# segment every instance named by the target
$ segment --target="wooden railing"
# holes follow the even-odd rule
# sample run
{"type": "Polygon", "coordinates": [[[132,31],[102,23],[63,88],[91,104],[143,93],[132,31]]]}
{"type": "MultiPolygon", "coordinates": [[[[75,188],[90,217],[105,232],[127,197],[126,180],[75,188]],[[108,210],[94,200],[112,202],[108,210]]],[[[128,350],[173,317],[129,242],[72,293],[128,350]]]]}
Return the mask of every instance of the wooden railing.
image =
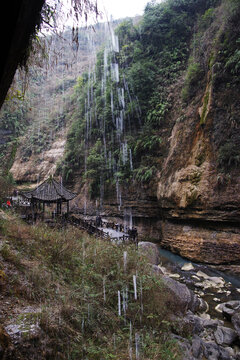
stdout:
{"type": "MultiPolygon", "coordinates": [[[[109,233],[103,230],[98,228],[93,220],[86,220],[79,217],[73,216],[75,215],[71,215],[67,217],[67,222],[81,229],[86,231],[90,234],[94,235],[100,238],[113,241],[127,242],[128,241],[136,244],[136,248],[138,245],[138,237],[136,236],[132,236],[128,234],[124,234],[121,236],[113,237],[115,236],[110,236],[109,233]]],[[[111,223],[106,223],[105,227],[109,228],[109,224],[114,224],[115,229],[117,226],[117,224],[111,223]]]]}

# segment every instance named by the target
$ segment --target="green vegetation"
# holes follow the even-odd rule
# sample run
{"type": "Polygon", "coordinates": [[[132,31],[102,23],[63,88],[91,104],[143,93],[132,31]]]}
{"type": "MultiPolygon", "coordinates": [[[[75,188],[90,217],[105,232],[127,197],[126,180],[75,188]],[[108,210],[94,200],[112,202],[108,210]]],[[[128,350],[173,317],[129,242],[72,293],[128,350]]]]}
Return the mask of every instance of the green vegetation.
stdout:
{"type": "Polygon", "coordinates": [[[6,202],[6,199],[9,194],[12,191],[14,182],[12,177],[10,173],[5,174],[0,172],[0,206],[2,206],[2,204],[6,202]]]}
{"type": "Polygon", "coordinates": [[[204,97],[203,101],[203,105],[202,112],[200,120],[200,125],[203,125],[205,122],[207,114],[208,107],[210,94],[209,95],[209,91],[208,89],[204,97]]]}
{"type": "MultiPolygon", "coordinates": [[[[170,324],[170,315],[177,306],[164,287],[159,277],[153,274],[151,267],[133,246],[118,245],[93,238],[78,230],[70,227],[64,230],[55,230],[43,225],[31,226],[24,224],[15,218],[13,221],[0,220],[0,228],[4,244],[1,248],[0,252],[2,259],[0,263],[0,270],[3,271],[3,261],[13,267],[14,271],[8,273],[1,290],[3,295],[8,293],[8,301],[18,298],[18,307],[31,303],[31,307],[36,307],[40,328],[44,331],[41,336],[41,340],[45,339],[47,346],[54,356],[61,352],[63,359],[109,359],[126,360],[131,350],[135,360],[135,342],[139,340],[139,350],[141,354],[141,359],[180,359],[180,352],[175,342],[169,338],[170,324]],[[137,300],[134,294],[133,275],[137,276],[137,300]],[[123,252],[127,250],[127,261],[124,267],[123,252]],[[119,294],[121,299],[121,315],[119,314],[118,301],[119,294]]],[[[23,314],[26,327],[36,322],[36,314],[23,314]]],[[[23,320],[20,315],[16,319],[17,323],[23,320]]]]}
{"type": "Polygon", "coordinates": [[[198,84],[202,79],[204,72],[199,63],[191,62],[193,61],[191,58],[187,71],[187,73],[184,87],[182,91],[182,95],[183,101],[187,102],[188,101],[192,98],[193,98],[196,92],[196,89],[198,89],[198,84]]]}
{"type": "Polygon", "coordinates": [[[0,168],[7,167],[10,169],[13,159],[16,151],[16,140],[19,136],[23,135],[27,125],[27,122],[25,116],[28,109],[28,100],[23,98],[22,95],[19,95],[20,90],[15,90],[14,92],[8,100],[6,100],[1,109],[0,116],[0,161],[1,165],[0,168]],[[9,156],[9,152],[11,153],[9,156]]]}
{"type": "Polygon", "coordinates": [[[217,163],[220,174],[223,173],[228,177],[230,173],[239,167],[240,154],[239,149],[240,136],[239,131],[239,114],[238,100],[237,96],[240,83],[240,64],[239,59],[240,30],[239,26],[240,6],[239,1],[233,0],[229,0],[224,3],[225,18],[224,16],[225,25],[223,29],[218,35],[216,42],[216,47],[217,51],[215,57],[215,63],[213,83],[215,87],[216,91],[215,95],[220,99],[222,110],[221,115],[218,120],[214,122],[213,132],[212,136],[214,145],[214,149],[217,155],[217,163]]]}
{"type": "Polygon", "coordinates": [[[240,162],[240,150],[238,145],[229,140],[219,148],[218,160],[218,164],[220,168],[227,170],[234,167],[239,166],[240,162]]]}

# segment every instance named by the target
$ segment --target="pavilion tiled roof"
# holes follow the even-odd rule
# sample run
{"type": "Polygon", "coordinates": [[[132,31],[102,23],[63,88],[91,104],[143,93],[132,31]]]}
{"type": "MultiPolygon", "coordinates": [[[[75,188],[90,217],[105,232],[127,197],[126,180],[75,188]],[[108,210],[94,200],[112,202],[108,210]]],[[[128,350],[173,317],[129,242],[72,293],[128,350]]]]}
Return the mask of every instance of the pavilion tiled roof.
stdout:
{"type": "Polygon", "coordinates": [[[69,191],[63,185],[52,178],[50,178],[46,180],[35,189],[31,191],[26,192],[22,192],[23,196],[24,196],[30,200],[31,199],[48,202],[67,201],[71,200],[77,196],[77,194],[69,191]]]}

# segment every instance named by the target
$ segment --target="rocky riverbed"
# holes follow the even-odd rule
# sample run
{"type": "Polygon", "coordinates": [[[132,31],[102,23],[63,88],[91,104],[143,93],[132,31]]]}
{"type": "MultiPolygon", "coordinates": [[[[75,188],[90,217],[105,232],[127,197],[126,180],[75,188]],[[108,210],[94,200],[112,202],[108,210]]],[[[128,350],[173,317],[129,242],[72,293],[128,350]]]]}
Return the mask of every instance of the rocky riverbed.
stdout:
{"type": "Polygon", "coordinates": [[[154,271],[161,276],[165,284],[169,289],[177,300],[181,313],[177,316],[173,318],[174,327],[172,336],[178,341],[184,352],[184,360],[204,359],[217,360],[231,360],[240,359],[240,288],[236,287],[238,283],[236,277],[234,285],[227,276],[222,276],[218,273],[216,274],[212,269],[205,266],[191,263],[179,264],[172,262],[161,254],[157,245],[145,242],[139,244],[139,248],[148,258],[153,267],[154,271]]]}

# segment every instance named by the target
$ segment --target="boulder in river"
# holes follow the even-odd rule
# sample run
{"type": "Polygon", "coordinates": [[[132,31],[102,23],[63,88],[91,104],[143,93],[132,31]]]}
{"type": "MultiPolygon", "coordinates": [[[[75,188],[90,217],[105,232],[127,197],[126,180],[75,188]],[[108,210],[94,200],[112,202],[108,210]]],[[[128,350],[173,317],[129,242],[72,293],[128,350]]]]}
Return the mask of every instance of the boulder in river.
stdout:
{"type": "Polygon", "coordinates": [[[220,312],[229,320],[231,320],[231,317],[236,313],[240,312],[240,300],[232,300],[234,301],[230,301],[217,305],[215,309],[219,312],[220,312]]]}
{"type": "Polygon", "coordinates": [[[195,274],[199,277],[204,277],[202,278],[207,279],[210,277],[208,275],[200,270],[195,274]]]}
{"type": "Polygon", "coordinates": [[[205,358],[209,360],[215,360],[219,359],[219,346],[214,342],[204,342],[203,345],[203,349],[205,358]]]}
{"type": "Polygon", "coordinates": [[[203,344],[202,340],[199,336],[195,335],[194,334],[192,341],[192,346],[191,348],[193,356],[197,359],[201,359],[203,355],[203,344]]]}
{"type": "Polygon", "coordinates": [[[201,282],[198,282],[194,285],[200,288],[207,289],[212,289],[210,288],[217,289],[222,289],[220,288],[224,287],[225,282],[219,277],[210,277],[201,282]]]}
{"type": "Polygon", "coordinates": [[[200,309],[201,303],[199,299],[186,285],[174,280],[168,276],[164,275],[162,278],[165,285],[172,293],[181,311],[184,312],[187,310],[192,310],[190,311],[195,312],[200,309]]]}
{"type": "Polygon", "coordinates": [[[231,320],[234,327],[237,333],[239,338],[240,338],[240,311],[238,312],[233,315],[231,320]]]}
{"type": "Polygon", "coordinates": [[[156,265],[152,265],[152,270],[155,275],[163,275],[164,273],[162,269],[160,269],[162,268],[156,265]]]}
{"type": "Polygon", "coordinates": [[[185,263],[181,268],[182,271],[189,271],[194,270],[194,265],[193,267],[192,263],[185,263]]]}
{"type": "Polygon", "coordinates": [[[237,339],[237,335],[235,331],[233,329],[222,326],[218,326],[216,331],[214,333],[214,337],[218,345],[231,345],[237,339]]]}
{"type": "Polygon", "coordinates": [[[218,360],[234,360],[236,359],[234,355],[233,356],[234,350],[228,347],[225,347],[217,345],[215,342],[210,341],[208,342],[202,341],[202,344],[204,357],[196,358],[199,359],[218,360]]]}
{"type": "Polygon", "coordinates": [[[215,319],[205,319],[204,318],[203,323],[204,328],[209,329],[211,329],[216,330],[219,325],[223,325],[225,323],[221,320],[215,319]]]}

